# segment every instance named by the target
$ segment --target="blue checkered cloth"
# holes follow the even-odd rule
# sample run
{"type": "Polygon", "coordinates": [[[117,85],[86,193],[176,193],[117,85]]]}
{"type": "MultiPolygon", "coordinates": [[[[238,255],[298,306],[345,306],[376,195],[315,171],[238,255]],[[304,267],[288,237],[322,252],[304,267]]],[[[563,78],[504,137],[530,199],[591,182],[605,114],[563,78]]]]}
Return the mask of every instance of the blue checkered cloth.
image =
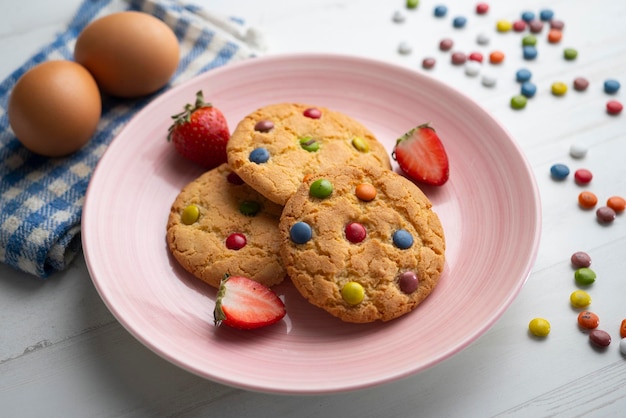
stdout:
{"type": "Polygon", "coordinates": [[[80,250],[80,224],[85,194],[92,172],[111,141],[132,116],[152,99],[170,87],[201,73],[230,62],[258,55],[264,46],[260,33],[240,20],[217,16],[195,6],[167,0],[84,0],[66,29],[0,84],[0,261],[22,271],[43,278],[66,268],[80,250]],[[180,42],[181,56],[178,68],[170,83],[160,91],[150,96],[130,101],[104,97],[102,116],[96,132],[88,144],[76,153],[64,158],[45,158],[27,151],[15,137],[10,127],[7,115],[8,99],[16,82],[27,70],[44,61],[59,59],[72,59],[76,37],[89,22],[108,14],[124,10],[137,10],[152,14],[162,20],[172,28],[180,42]]]}

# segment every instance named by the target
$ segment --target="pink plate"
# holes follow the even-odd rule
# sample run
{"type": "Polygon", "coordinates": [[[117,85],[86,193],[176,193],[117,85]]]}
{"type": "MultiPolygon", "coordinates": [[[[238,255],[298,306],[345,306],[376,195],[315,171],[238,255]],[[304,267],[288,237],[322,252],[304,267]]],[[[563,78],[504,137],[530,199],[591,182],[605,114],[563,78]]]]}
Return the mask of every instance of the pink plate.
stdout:
{"type": "Polygon", "coordinates": [[[84,208],[83,245],[89,271],[97,289],[109,309],[132,335],[165,359],[193,373],[224,384],[257,391],[298,394],[330,393],[369,387],[415,374],[457,353],[486,331],[513,301],[527,279],[535,259],[540,235],[540,202],[534,177],[521,151],[505,129],[473,101],[436,80],[407,69],[362,58],[322,55],[288,55],[253,59],[215,69],[161,95],[131,120],[109,147],[92,178],[84,208]],[[447,263],[437,289],[413,312],[392,322],[361,325],[343,323],[309,304],[286,282],[274,288],[285,302],[289,315],[276,325],[247,333],[211,324],[216,291],[187,274],[169,254],[165,240],[165,226],[171,204],[181,188],[202,172],[183,160],[165,139],[171,116],[194,98],[198,90],[223,111],[232,130],[240,119],[260,106],[282,101],[303,102],[342,111],[367,125],[391,151],[397,137],[417,125],[429,121],[437,130],[450,156],[451,178],[441,188],[424,188],[442,221],[447,239],[447,263]]]}

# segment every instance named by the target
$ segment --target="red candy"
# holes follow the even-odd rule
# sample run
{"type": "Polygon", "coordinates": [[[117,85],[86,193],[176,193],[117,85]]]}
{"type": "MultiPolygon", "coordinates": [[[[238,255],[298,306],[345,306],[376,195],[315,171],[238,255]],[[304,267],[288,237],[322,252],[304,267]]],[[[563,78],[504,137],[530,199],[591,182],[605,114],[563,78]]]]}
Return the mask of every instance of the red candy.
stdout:
{"type": "Polygon", "coordinates": [[[346,225],[345,229],[345,233],[346,237],[350,242],[354,243],[358,243],[364,240],[366,236],[366,229],[359,223],[354,222],[346,225]]]}
{"type": "Polygon", "coordinates": [[[489,5],[487,3],[481,2],[476,5],[476,13],[479,14],[485,14],[487,13],[489,9],[489,5]]]}
{"type": "Polygon", "coordinates": [[[606,331],[600,330],[592,330],[589,335],[589,338],[592,343],[599,347],[606,347],[610,345],[611,341],[611,336],[606,331]]]}
{"type": "Polygon", "coordinates": [[[247,243],[246,237],[243,234],[239,233],[234,233],[229,235],[226,239],[225,244],[228,249],[234,250],[238,250],[244,247],[247,243]]]}
{"type": "Polygon", "coordinates": [[[468,59],[472,61],[476,61],[482,63],[483,61],[483,54],[479,52],[473,52],[469,54],[468,59]]]}
{"type": "Polygon", "coordinates": [[[576,183],[581,184],[587,184],[592,180],[593,176],[591,172],[589,170],[585,169],[577,169],[574,175],[576,183]]]}
{"type": "Polygon", "coordinates": [[[315,108],[307,108],[303,113],[304,116],[313,119],[319,119],[321,116],[321,112],[319,109],[315,108]]]}
{"type": "Polygon", "coordinates": [[[615,100],[611,100],[607,102],[606,107],[608,113],[612,115],[615,115],[620,114],[623,109],[623,105],[619,102],[615,100]]]}
{"type": "Polygon", "coordinates": [[[522,20],[518,20],[513,23],[512,27],[515,32],[521,32],[525,30],[526,28],[526,22],[522,20]]]}

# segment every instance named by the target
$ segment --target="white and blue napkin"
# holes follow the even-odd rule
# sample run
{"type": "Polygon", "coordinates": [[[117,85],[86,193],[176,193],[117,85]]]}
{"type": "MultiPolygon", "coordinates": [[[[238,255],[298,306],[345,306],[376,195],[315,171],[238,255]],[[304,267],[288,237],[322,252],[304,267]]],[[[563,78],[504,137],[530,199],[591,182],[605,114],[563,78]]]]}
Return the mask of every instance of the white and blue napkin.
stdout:
{"type": "Polygon", "coordinates": [[[255,56],[263,49],[263,41],[259,32],[238,19],[221,17],[192,5],[170,0],[84,0],[66,29],[51,42],[0,83],[0,262],[43,279],[58,271],[65,269],[80,250],[80,224],[85,194],[93,169],[111,141],[134,114],[156,96],[171,87],[196,75],[231,62],[255,56]],[[64,158],[47,158],[36,155],[25,149],[15,137],[10,127],[7,115],[8,99],[16,82],[27,70],[44,61],[59,59],[72,59],[75,41],[83,28],[92,21],[107,14],[125,10],[136,10],[152,14],[170,26],[179,40],[181,51],[179,66],[170,83],[160,91],[150,96],[131,101],[103,97],[103,113],[96,132],[88,144],[76,153],[64,158]]]}

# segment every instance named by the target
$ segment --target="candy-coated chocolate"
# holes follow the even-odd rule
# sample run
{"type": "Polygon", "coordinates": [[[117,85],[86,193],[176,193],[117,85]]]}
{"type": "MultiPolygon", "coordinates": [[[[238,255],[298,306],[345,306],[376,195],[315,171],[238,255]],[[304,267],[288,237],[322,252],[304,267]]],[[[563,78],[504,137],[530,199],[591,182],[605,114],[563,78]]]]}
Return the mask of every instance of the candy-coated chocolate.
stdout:
{"type": "Polygon", "coordinates": [[[591,296],[586,292],[582,290],[577,290],[572,292],[570,296],[570,301],[573,307],[578,308],[585,308],[591,304],[591,296]]]}
{"type": "Polygon", "coordinates": [[[546,337],[550,333],[551,327],[550,322],[543,318],[535,318],[530,321],[529,325],[529,329],[532,334],[538,337],[546,337]]]}
{"type": "Polygon", "coordinates": [[[468,61],[465,65],[465,74],[472,77],[477,76],[480,72],[482,66],[480,62],[476,61],[468,61]]]}
{"type": "Polygon", "coordinates": [[[598,200],[597,196],[593,193],[589,191],[582,191],[578,196],[578,202],[581,207],[585,209],[590,209],[596,206],[598,200]]]}
{"type": "Polygon", "coordinates": [[[309,241],[312,237],[312,231],[311,226],[304,222],[296,222],[290,229],[290,237],[293,242],[297,244],[304,244],[309,241]]]}
{"type": "Polygon", "coordinates": [[[315,152],[319,150],[319,142],[311,137],[304,137],[299,139],[299,143],[302,149],[303,149],[310,152],[315,152]]]}
{"type": "Polygon", "coordinates": [[[623,337],[620,341],[620,346],[619,344],[621,354],[625,356],[626,356],[626,338],[623,337]]]}
{"type": "Polygon", "coordinates": [[[535,46],[537,42],[537,38],[533,35],[527,35],[522,38],[522,46],[535,46]]]}
{"type": "Polygon", "coordinates": [[[523,11],[521,15],[521,19],[528,23],[534,20],[535,18],[535,13],[531,11],[523,11]]]}
{"type": "Polygon", "coordinates": [[[607,113],[614,115],[620,114],[623,109],[623,105],[619,102],[616,100],[609,100],[606,105],[607,113]]]}
{"type": "Polygon", "coordinates": [[[580,312],[578,316],[577,321],[580,327],[586,329],[594,329],[598,327],[600,321],[598,315],[590,311],[585,310],[585,311],[580,312]]]}
{"type": "Polygon", "coordinates": [[[586,184],[590,183],[593,177],[593,174],[589,170],[582,168],[575,171],[574,176],[576,183],[581,184],[586,184]]]}
{"type": "Polygon", "coordinates": [[[256,148],[250,152],[249,157],[250,161],[256,163],[256,164],[260,164],[264,163],[268,161],[270,157],[270,153],[269,152],[266,148],[260,147],[256,148]]]}
{"type": "Polygon", "coordinates": [[[305,109],[305,111],[303,113],[304,116],[313,119],[317,119],[321,118],[322,114],[320,110],[316,108],[307,108],[309,109],[305,109]]]}
{"type": "Polygon", "coordinates": [[[459,16],[453,19],[453,27],[456,28],[462,28],[466,25],[467,21],[467,19],[466,18],[462,16],[459,16]]]}
{"type": "Polygon", "coordinates": [[[238,250],[242,248],[247,244],[247,241],[246,236],[240,233],[232,233],[226,238],[225,242],[225,246],[229,249],[234,250],[238,250]]]}
{"type": "Polygon", "coordinates": [[[354,281],[350,281],[343,286],[341,293],[343,300],[347,303],[351,305],[356,305],[362,302],[364,298],[365,294],[364,289],[362,285],[354,281]]]}
{"type": "Polygon", "coordinates": [[[199,219],[200,214],[200,210],[197,205],[192,204],[185,207],[181,215],[181,219],[182,223],[186,225],[190,225],[194,223],[199,219]]]}
{"type": "Polygon", "coordinates": [[[527,100],[526,96],[525,96],[521,94],[511,97],[510,104],[512,108],[517,110],[522,109],[526,106],[527,102],[527,100]]]}
{"type": "Polygon", "coordinates": [[[413,238],[411,234],[405,230],[401,229],[394,232],[392,239],[395,246],[401,249],[406,249],[410,248],[413,244],[413,238]]]}
{"type": "Polygon", "coordinates": [[[363,183],[356,186],[355,191],[357,198],[363,201],[372,201],[376,197],[377,193],[376,188],[371,184],[367,183],[363,183]]]}
{"type": "Polygon", "coordinates": [[[488,45],[490,41],[490,36],[485,33],[480,33],[477,35],[476,42],[480,45],[488,45]]]}
{"type": "Polygon", "coordinates": [[[404,41],[402,41],[398,46],[398,52],[403,55],[407,55],[412,53],[413,48],[412,47],[408,42],[404,41]]]}
{"type": "Polygon", "coordinates": [[[559,30],[555,29],[551,29],[548,33],[547,40],[548,38],[548,42],[553,43],[557,43],[561,41],[562,37],[562,32],[559,30]]]}
{"type": "Polygon", "coordinates": [[[451,63],[454,65],[461,65],[465,63],[467,59],[467,57],[465,53],[461,52],[455,52],[451,54],[451,63]]]}
{"type": "Polygon", "coordinates": [[[505,57],[504,53],[500,51],[494,51],[490,53],[489,58],[491,63],[494,64],[499,64],[503,62],[505,57]]]}
{"type": "Polygon", "coordinates": [[[345,230],[345,235],[347,240],[353,243],[358,243],[363,241],[366,237],[367,233],[365,227],[359,223],[353,222],[346,225],[345,230]]]}
{"type": "Polygon", "coordinates": [[[535,84],[529,81],[525,81],[527,82],[523,82],[521,86],[520,91],[522,95],[529,98],[534,96],[536,94],[537,88],[535,84]]]}
{"type": "Polygon", "coordinates": [[[571,157],[578,159],[583,158],[587,155],[588,148],[582,144],[578,143],[573,143],[570,147],[569,153],[571,157]]]}
{"type": "Polygon", "coordinates": [[[524,60],[533,60],[537,57],[538,53],[537,47],[533,46],[523,46],[522,51],[524,60]]]}
{"type": "Polygon", "coordinates": [[[481,81],[484,86],[488,87],[492,87],[496,85],[497,83],[497,77],[491,74],[483,74],[482,79],[481,81]]]}
{"type": "Polygon", "coordinates": [[[437,17],[444,17],[447,13],[448,10],[446,6],[444,5],[439,5],[434,8],[434,16],[437,17]]]}
{"type": "Polygon", "coordinates": [[[580,91],[584,91],[588,88],[589,84],[588,80],[582,77],[578,77],[574,79],[573,85],[575,90],[580,91]]]}
{"type": "Polygon", "coordinates": [[[569,175],[570,171],[568,167],[564,164],[558,163],[551,166],[550,171],[552,177],[557,180],[563,180],[569,175]]]}
{"type": "Polygon", "coordinates": [[[364,138],[360,137],[354,137],[351,142],[354,148],[363,153],[369,152],[370,148],[369,144],[364,138]]]}
{"type": "Polygon", "coordinates": [[[613,79],[609,79],[604,82],[604,91],[608,94],[614,94],[619,90],[621,85],[620,85],[619,81],[613,79]]]}
{"type": "Polygon", "coordinates": [[[572,265],[577,268],[585,267],[589,267],[591,264],[591,258],[586,252],[580,251],[578,251],[573,254],[572,255],[570,259],[572,265]]]}
{"type": "Polygon", "coordinates": [[[529,22],[528,23],[529,28],[531,33],[536,33],[534,34],[541,33],[543,29],[544,25],[542,21],[536,19],[529,22]]]}
{"type": "Polygon", "coordinates": [[[268,120],[261,120],[256,123],[254,127],[255,131],[266,133],[270,131],[274,128],[274,124],[272,121],[268,120]]]}
{"type": "Polygon", "coordinates": [[[550,20],[550,28],[562,31],[563,30],[565,25],[563,21],[554,19],[550,20]]]}
{"type": "Polygon", "coordinates": [[[557,96],[561,96],[565,95],[568,89],[567,84],[566,84],[562,82],[554,82],[551,86],[551,91],[553,95],[557,96]]]}
{"type": "Polygon", "coordinates": [[[623,319],[620,326],[620,335],[622,338],[626,338],[626,319],[623,319]]]}
{"type": "Polygon", "coordinates": [[[619,213],[623,212],[626,208],[626,199],[623,198],[619,196],[612,196],[607,199],[606,207],[607,206],[612,209],[617,213],[619,213]]]}
{"type": "Polygon", "coordinates": [[[398,284],[402,292],[406,294],[410,294],[414,292],[418,288],[419,280],[415,272],[411,271],[405,271],[398,276],[398,284]]]}
{"type": "Polygon", "coordinates": [[[552,10],[548,9],[544,9],[540,11],[539,16],[540,20],[543,21],[550,21],[554,17],[554,13],[552,10]]]}
{"type": "Polygon", "coordinates": [[[597,276],[594,271],[587,267],[581,267],[574,272],[575,280],[578,284],[583,285],[589,285],[595,282],[597,276]]]}
{"type": "Polygon", "coordinates": [[[480,15],[485,14],[487,13],[489,9],[489,5],[487,3],[481,2],[476,4],[476,13],[480,15]]]}
{"type": "Polygon", "coordinates": [[[407,0],[406,3],[406,8],[410,9],[414,9],[418,7],[419,3],[419,0],[407,0]]]}
{"type": "Polygon", "coordinates": [[[572,48],[565,48],[563,52],[563,55],[566,60],[574,60],[576,59],[578,55],[578,51],[576,49],[572,48]]]}
{"type": "Polygon", "coordinates": [[[259,202],[253,201],[244,201],[240,203],[239,209],[242,214],[246,216],[255,216],[261,209],[261,205],[259,202]]]}
{"type": "Polygon", "coordinates": [[[431,57],[427,57],[422,60],[422,67],[425,69],[431,69],[435,66],[436,62],[437,61],[433,58],[431,57]]]}
{"type": "Polygon", "coordinates": [[[512,25],[512,29],[516,32],[523,32],[526,28],[527,25],[525,21],[521,20],[516,20],[512,25]]]}
{"type": "Polygon", "coordinates": [[[609,333],[603,330],[593,329],[589,334],[589,338],[590,342],[599,347],[603,348],[609,346],[611,342],[611,337],[609,333]]]}
{"type": "Polygon", "coordinates": [[[496,21],[496,28],[498,32],[507,32],[511,30],[512,28],[512,24],[509,20],[503,19],[496,21]]]}
{"type": "Polygon", "coordinates": [[[525,82],[530,80],[532,76],[532,75],[531,71],[525,68],[521,68],[523,69],[519,69],[516,73],[516,80],[519,82],[525,82]]]}
{"type": "Polygon", "coordinates": [[[393,22],[397,23],[401,23],[405,22],[406,18],[405,14],[400,11],[395,11],[392,17],[393,22]]]}
{"type": "Polygon", "coordinates": [[[602,223],[611,223],[615,220],[616,216],[616,212],[611,208],[607,206],[602,206],[596,210],[596,216],[599,222],[602,223]]]}
{"type": "Polygon", "coordinates": [[[439,46],[440,50],[444,51],[448,51],[449,50],[453,47],[454,43],[452,39],[447,38],[440,40],[439,46]]]}
{"type": "Polygon", "coordinates": [[[332,194],[333,189],[333,185],[329,180],[325,179],[319,179],[315,181],[310,185],[310,189],[309,191],[311,196],[318,198],[326,198],[332,194]]]}
{"type": "Polygon", "coordinates": [[[475,61],[481,63],[483,62],[483,54],[479,52],[473,52],[469,54],[468,59],[468,60],[473,61],[475,61]]]}

